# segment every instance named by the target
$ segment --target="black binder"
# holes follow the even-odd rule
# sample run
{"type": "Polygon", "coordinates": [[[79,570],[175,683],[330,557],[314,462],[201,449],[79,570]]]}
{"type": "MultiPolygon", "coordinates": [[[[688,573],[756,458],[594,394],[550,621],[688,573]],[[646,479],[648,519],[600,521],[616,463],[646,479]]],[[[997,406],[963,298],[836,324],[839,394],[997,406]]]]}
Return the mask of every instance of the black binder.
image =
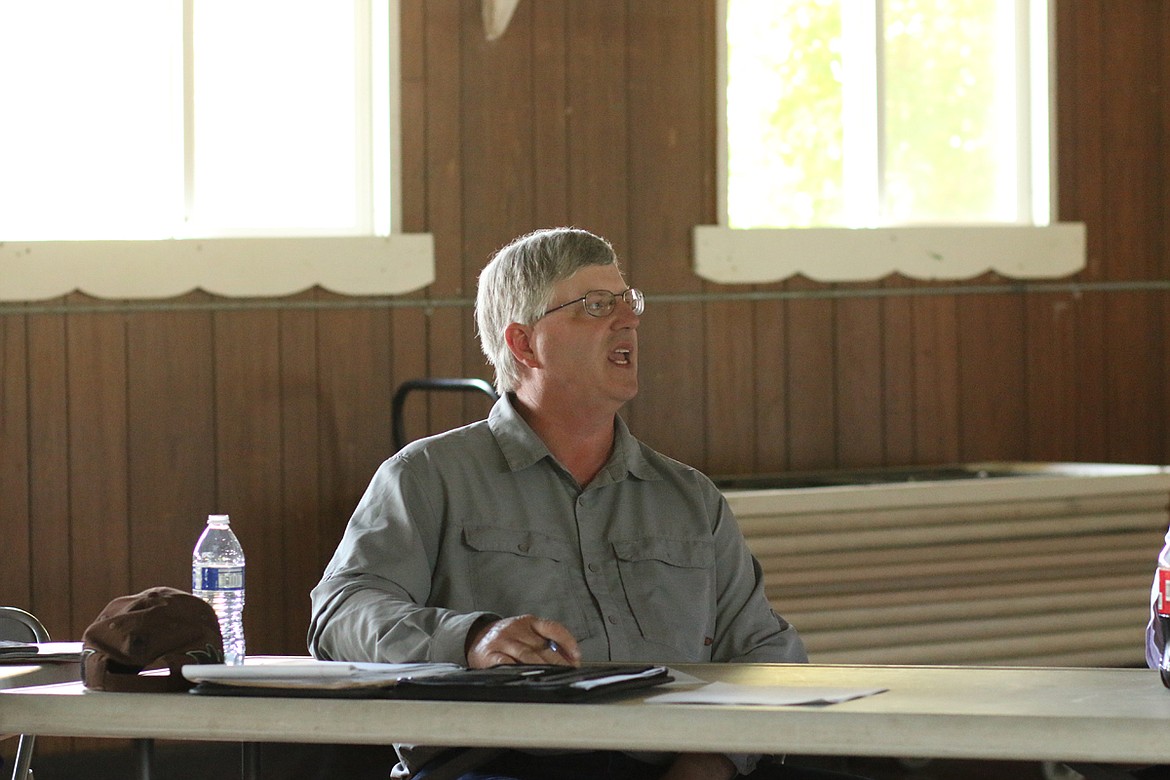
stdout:
{"type": "Polygon", "coordinates": [[[460,669],[416,677],[407,677],[384,685],[352,687],[288,687],[275,683],[271,685],[237,685],[221,682],[200,681],[191,692],[201,695],[261,696],[288,696],[314,698],[367,698],[516,702],[569,702],[594,701],[660,685],[674,679],[665,666],[624,664],[575,667],[548,665],[502,665],[484,669],[460,669]]]}

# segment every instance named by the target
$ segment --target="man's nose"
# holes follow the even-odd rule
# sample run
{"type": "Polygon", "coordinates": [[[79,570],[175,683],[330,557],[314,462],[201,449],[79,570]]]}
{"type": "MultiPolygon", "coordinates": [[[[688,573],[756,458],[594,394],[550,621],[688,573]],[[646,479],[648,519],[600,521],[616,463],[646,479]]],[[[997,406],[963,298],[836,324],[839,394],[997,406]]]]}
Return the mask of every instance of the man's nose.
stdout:
{"type": "Polygon", "coordinates": [[[621,322],[622,327],[636,327],[640,322],[640,315],[634,313],[632,306],[628,303],[623,296],[617,302],[614,312],[614,320],[621,322]]]}

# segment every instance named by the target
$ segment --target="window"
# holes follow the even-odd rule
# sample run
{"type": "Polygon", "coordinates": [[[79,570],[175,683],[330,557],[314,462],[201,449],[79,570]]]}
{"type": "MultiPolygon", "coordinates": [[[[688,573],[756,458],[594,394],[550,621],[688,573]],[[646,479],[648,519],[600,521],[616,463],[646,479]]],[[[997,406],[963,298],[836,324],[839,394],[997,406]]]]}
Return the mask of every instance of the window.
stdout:
{"type": "Polygon", "coordinates": [[[66,2],[0,3],[0,27],[8,33],[0,54],[0,98],[7,116],[0,133],[0,300],[32,300],[79,289],[104,297],[154,297],[177,294],[198,287],[228,295],[278,295],[320,284],[344,293],[371,294],[399,292],[427,285],[433,276],[430,236],[405,236],[394,231],[397,142],[397,0],[118,0],[90,4],[66,2]]]}
{"type": "Polygon", "coordinates": [[[1065,275],[1084,266],[1082,225],[1052,225],[1049,0],[723,0],[725,38],[721,39],[721,225],[696,227],[696,260],[700,275],[719,281],[771,281],[798,273],[826,281],[869,280],[897,271],[917,278],[967,278],[991,269],[1012,277],[1065,275]]]}

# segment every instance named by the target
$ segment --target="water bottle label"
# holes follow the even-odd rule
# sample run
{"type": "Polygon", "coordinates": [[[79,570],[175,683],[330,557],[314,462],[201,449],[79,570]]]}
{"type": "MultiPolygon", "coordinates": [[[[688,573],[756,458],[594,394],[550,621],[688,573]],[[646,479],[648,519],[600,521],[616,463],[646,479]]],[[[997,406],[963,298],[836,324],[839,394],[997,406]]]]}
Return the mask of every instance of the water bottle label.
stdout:
{"type": "Polygon", "coordinates": [[[197,570],[197,590],[244,590],[244,567],[203,567],[197,570]]]}
{"type": "Polygon", "coordinates": [[[1164,568],[1158,568],[1157,575],[1158,591],[1156,601],[1156,610],[1159,615],[1166,617],[1170,617],[1170,569],[1164,568]]]}

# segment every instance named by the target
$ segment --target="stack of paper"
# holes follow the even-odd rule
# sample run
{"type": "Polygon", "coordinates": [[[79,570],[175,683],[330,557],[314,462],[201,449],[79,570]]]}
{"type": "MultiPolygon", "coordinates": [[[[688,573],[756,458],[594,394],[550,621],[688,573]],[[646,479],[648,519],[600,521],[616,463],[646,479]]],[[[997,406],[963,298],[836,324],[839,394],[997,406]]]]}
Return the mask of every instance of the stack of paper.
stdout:
{"type": "Polygon", "coordinates": [[[29,643],[6,641],[0,641],[0,664],[20,664],[58,662],[78,662],[81,656],[82,648],[82,642],[63,642],[29,643]]]}
{"type": "Polygon", "coordinates": [[[186,665],[182,667],[183,676],[193,682],[238,686],[295,689],[332,689],[385,688],[403,680],[453,672],[461,669],[459,665],[444,663],[370,663],[323,661],[308,659],[298,659],[285,662],[235,665],[186,665]]]}

